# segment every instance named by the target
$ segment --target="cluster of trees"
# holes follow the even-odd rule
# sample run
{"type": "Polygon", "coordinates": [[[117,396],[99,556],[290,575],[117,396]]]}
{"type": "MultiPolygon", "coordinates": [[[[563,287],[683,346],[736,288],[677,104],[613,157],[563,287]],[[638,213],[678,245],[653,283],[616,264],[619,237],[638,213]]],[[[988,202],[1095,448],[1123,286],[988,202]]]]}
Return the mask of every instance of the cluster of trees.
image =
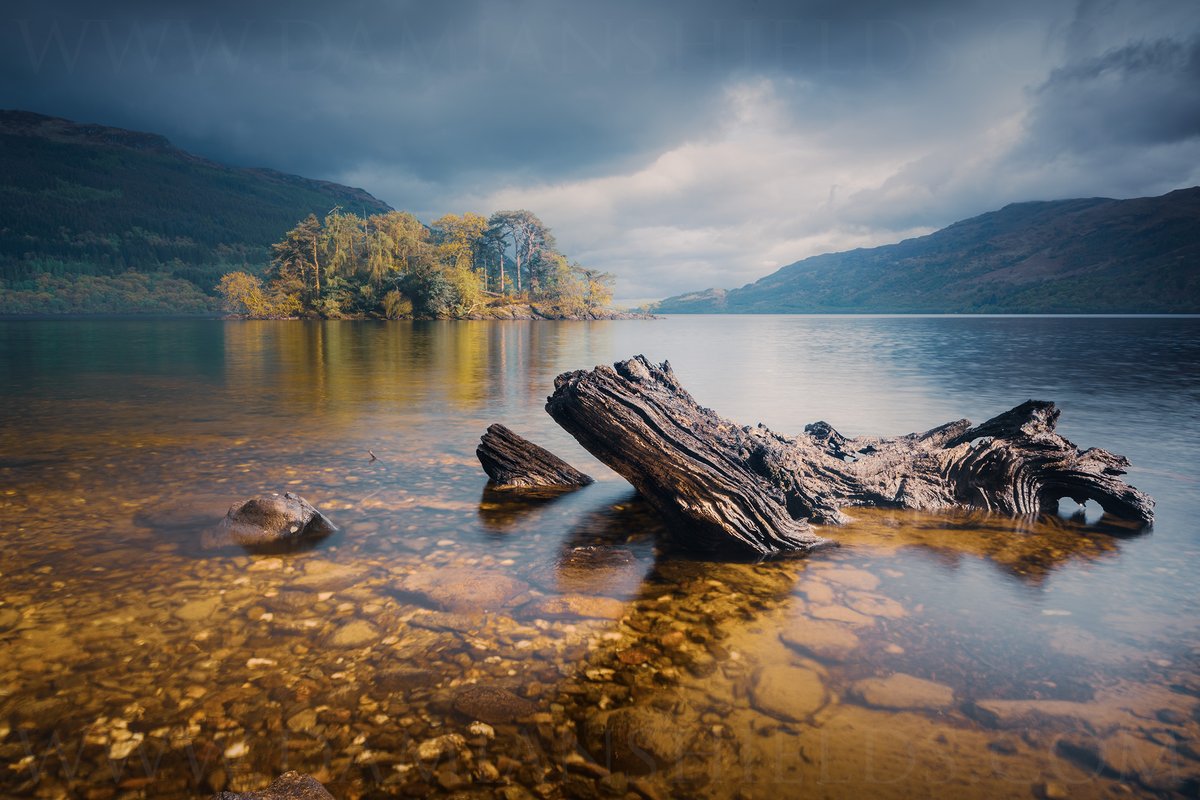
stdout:
{"type": "Polygon", "coordinates": [[[265,318],[308,316],[335,318],[351,316],[454,318],[486,315],[490,306],[530,303],[544,316],[578,316],[600,309],[611,303],[611,276],[570,262],[558,251],[552,233],[536,215],[526,210],[500,211],[488,218],[472,213],[446,215],[426,226],[410,213],[394,211],[363,217],[335,208],[321,220],[310,214],[272,246],[273,259],[264,280],[244,271],[224,274],[217,288],[230,312],[265,318]]]}

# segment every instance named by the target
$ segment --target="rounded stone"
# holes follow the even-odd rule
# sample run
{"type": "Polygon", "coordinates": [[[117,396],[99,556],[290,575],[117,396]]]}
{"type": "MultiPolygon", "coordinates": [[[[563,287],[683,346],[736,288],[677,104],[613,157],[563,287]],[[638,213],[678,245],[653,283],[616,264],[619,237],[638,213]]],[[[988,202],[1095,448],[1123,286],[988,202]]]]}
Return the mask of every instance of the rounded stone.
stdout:
{"type": "Polygon", "coordinates": [[[503,573],[490,570],[468,567],[459,568],[421,569],[403,576],[397,587],[403,593],[413,595],[437,609],[445,611],[472,612],[499,609],[511,599],[527,591],[528,585],[503,573]]]}
{"type": "Polygon", "coordinates": [[[329,647],[348,648],[359,647],[378,640],[381,633],[371,624],[363,620],[353,620],[336,628],[325,642],[329,647]]]}
{"type": "Polygon", "coordinates": [[[681,724],[674,716],[654,708],[641,706],[623,708],[595,715],[586,723],[585,732],[590,751],[599,763],[617,771],[641,775],[672,769],[688,750],[687,726],[681,724]]]}
{"type": "Polygon", "coordinates": [[[535,704],[507,690],[495,686],[471,685],[461,688],[455,695],[453,704],[456,711],[470,718],[492,724],[508,723],[533,713],[537,708],[535,704]]]}
{"type": "Polygon", "coordinates": [[[859,647],[860,641],[856,634],[843,625],[835,622],[801,618],[790,621],[786,630],[780,633],[781,642],[792,648],[812,654],[818,658],[836,661],[844,660],[849,653],[859,647]]]}
{"type": "Polygon", "coordinates": [[[801,667],[785,666],[767,666],[760,670],[753,686],[752,697],[754,707],[766,714],[786,721],[803,722],[809,719],[827,703],[827,694],[820,675],[813,670],[801,667]]]}
{"type": "Polygon", "coordinates": [[[951,707],[954,702],[954,693],[952,687],[901,673],[897,673],[885,678],[871,678],[858,681],[852,685],[851,693],[868,705],[873,707],[897,710],[904,709],[914,709],[932,711],[941,711],[951,707]]]}
{"type": "Polygon", "coordinates": [[[220,524],[204,533],[201,543],[204,548],[217,548],[238,545],[251,549],[291,544],[318,539],[335,532],[338,528],[305,499],[291,492],[258,495],[230,508],[227,514],[220,524]]]}

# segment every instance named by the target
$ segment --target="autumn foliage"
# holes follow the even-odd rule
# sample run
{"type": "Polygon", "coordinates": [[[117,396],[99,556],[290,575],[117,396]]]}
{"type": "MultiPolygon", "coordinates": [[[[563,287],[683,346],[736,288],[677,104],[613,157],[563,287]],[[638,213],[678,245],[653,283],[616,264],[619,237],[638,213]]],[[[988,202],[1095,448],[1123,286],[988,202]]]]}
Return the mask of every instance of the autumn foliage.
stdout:
{"type": "Polygon", "coordinates": [[[568,261],[558,250],[553,235],[537,216],[526,210],[496,212],[489,219],[477,214],[447,214],[428,226],[407,212],[391,212],[362,217],[335,208],[322,220],[309,214],[272,247],[273,260],[264,280],[242,271],[224,274],[217,287],[229,313],[257,318],[311,317],[454,318],[485,316],[489,306],[529,303],[543,316],[580,316],[602,309],[611,302],[611,277],[568,261]]]}

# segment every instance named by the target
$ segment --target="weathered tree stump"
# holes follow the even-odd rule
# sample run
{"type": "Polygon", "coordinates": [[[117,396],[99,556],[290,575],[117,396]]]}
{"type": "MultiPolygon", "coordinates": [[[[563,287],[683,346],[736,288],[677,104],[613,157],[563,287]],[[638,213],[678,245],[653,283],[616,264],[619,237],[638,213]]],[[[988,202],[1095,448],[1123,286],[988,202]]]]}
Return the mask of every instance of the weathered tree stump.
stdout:
{"type": "Polygon", "coordinates": [[[486,473],[497,488],[559,487],[564,488],[574,488],[592,484],[594,479],[572,467],[564,461],[548,451],[519,436],[503,425],[497,423],[490,426],[482,437],[476,453],[486,473]]]}
{"type": "Polygon", "coordinates": [[[629,481],[656,508],[685,543],[707,551],[737,549],[759,554],[810,548],[825,541],[813,533],[805,520],[789,515],[782,490],[752,466],[745,448],[750,439],[740,428],[696,404],[678,382],[667,364],[655,368],[640,356],[627,362],[559,375],[546,410],[591,453],[629,481]]]}
{"type": "Polygon", "coordinates": [[[965,419],[906,436],[845,438],[825,422],[810,424],[802,435],[789,439],[761,426],[739,426],[698,405],[682,387],[667,363],[655,367],[642,356],[613,365],[559,375],[546,410],[592,454],[627,479],[661,512],[682,544],[709,551],[736,549],[762,555],[811,547],[822,542],[807,524],[846,522],[843,507],[865,505],[931,510],[972,507],[1018,516],[1053,510],[1061,497],[1096,500],[1111,515],[1146,525],[1153,520],[1153,500],[1119,479],[1129,461],[1099,448],[1083,451],[1053,430],[1059,414],[1053,403],[1032,400],[975,427],[965,419]]]}

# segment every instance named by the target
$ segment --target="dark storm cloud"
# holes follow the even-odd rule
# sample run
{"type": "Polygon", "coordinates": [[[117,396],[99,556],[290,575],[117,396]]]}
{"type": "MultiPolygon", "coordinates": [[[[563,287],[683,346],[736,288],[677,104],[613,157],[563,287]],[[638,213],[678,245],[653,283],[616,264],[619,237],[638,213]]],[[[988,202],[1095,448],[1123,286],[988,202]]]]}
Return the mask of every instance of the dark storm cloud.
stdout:
{"type": "Polygon", "coordinates": [[[702,135],[714,114],[715,89],[733,76],[764,73],[802,73],[835,88],[904,75],[976,21],[949,2],[911,3],[899,17],[891,3],[563,3],[501,2],[301,4],[289,3],[132,3],[9,5],[3,27],[3,96],[10,105],[156,130],[211,156],[323,174],[340,171],[363,159],[400,162],[418,179],[443,182],[463,167],[538,177],[581,175],[643,158],[686,136],[702,135]]]}
{"type": "Polygon", "coordinates": [[[1081,150],[1118,145],[1157,145],[1200,137],[1200,36],[1189,40],[1165,39],[1135,42],[1054,70],[1036,92],[1031,124],[1033,145],[1081,150]]]}
{"type": "Polygon", "coordinates": [[[1004,3],[953,0],[825,2],[459,0],[455,2],[76,2],[8,2],[0,14],[0,105],[162,133],[181,146],[211,158],[351,182],[419,215],[526,205],[543,216],[572,255],[619,274],[618,295],[642,298],[711,285],[735,286],[814,252],[889,241],[1015,200],[1076,194],[1148,193],[1177,186],[1196,175],[1198,5],[1188,0],[1020,0],[1004,3]]]}

